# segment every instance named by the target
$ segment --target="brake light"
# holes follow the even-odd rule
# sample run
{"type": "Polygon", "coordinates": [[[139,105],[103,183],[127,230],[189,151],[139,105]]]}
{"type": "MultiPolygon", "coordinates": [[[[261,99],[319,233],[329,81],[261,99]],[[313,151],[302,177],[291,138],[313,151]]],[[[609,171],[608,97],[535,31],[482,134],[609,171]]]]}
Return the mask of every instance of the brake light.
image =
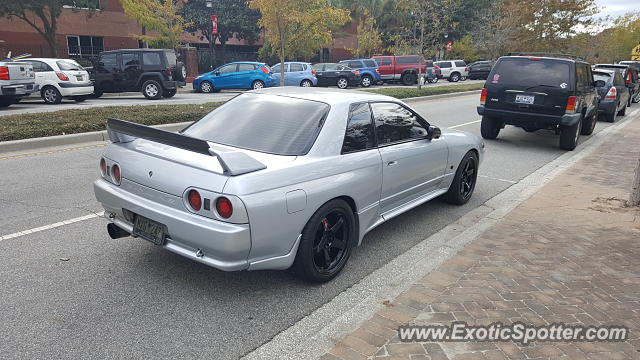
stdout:
{"type": "Polygon", "coordinates": [[[0,80],[10,80],[9,68],[6,66],[0,66],[0,80]]]}
{"type": "Polygon", "coordinates": [[[481,92],[480,102],[482,106],[483,105],[487,102],[486,101],[488,93],[488,90],[485,88],[483,88],[481,92]]]}
{"type": "Polygon", "coordinates": [[[355,75],[359,75],[360,74],[359,71],[355,70],[350,71],[355,75]]]}
{"type": "Polygon", "coordinates": [[[566,113],[573,113],[576,111],[577,97],[575,96],[569,96],[566,107],[566,113]]]}
{"type": "Polygon", "coordinates": [[[112,177],[113,182],[117,185],[120,185],[121,183],[121,171],[118,165],[116,164],[115,163],[112,167],[111,171],[112,177]]]}
{"type": "Polygon", "coordinates": [[[379,69],[377,67],[375,70],[376,73],[379,73],[379,69]]]}
{"type": "Polygon", "coordinates": [[[611,87],[607,94],[606,93],[605,99],[613,99],[613,100],[617,99],[617,88],[615,87],[611,87]]]}
{"type": "Polygon", "coordinates": [[[632,77],[630,72],[628,73],[627,73],[626,84],[630,84],[632,79],[631,79],[632,77]]]}
{"type": "Polygon", "coordinates": [[[107,167],[106,160],[103,158],[101,158],[100,163],[100,168],[102,176],[106,176],[107,174],[107,167]]]}
{"type": "Polygon", "coordinates": [[[57,77],[62,81],[69,81],[69,79],[66,74],[65,74],[61,72],[56,72],[57,77]]]}
{"type": "Polygon", "coordinates": [[[198,191],[193,189],[189,191],[187,195],[187,199],[191,208],[195,211],[200,211],[200,210],[202,206],[202,199],[198,191]]]}
{"type": "Polygon", "coordinates": [[[313,76],[315,76],[316,73],[315,70],[311,70],[313,76]]]}
{"type": "Polygon", "coordinates": [[[259,69],[264,73],[267,74],[269,73],[269,70],[265,67],[264,66],[259,69]]]}
{"type": "Polygon", "coordinates": [[[233,207],[231,202],[228,198],[224,197],[219,197],[216,201],[216,210],[221,217],[226,219],[230,218],[233,214],[233,207]]]}
{"type": "Polygon", "coordinates": [[[469,68],[467,66],[464,71],[467,72],[469,72],[469,68]]]}

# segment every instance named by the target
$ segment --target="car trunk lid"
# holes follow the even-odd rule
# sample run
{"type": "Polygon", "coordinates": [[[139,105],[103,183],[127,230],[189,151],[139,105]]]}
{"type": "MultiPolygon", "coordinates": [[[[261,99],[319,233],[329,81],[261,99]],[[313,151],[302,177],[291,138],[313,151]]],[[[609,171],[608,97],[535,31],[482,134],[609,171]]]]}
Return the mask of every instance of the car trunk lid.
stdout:
{"type": "Polygon", "coordinates": [[[21,62],[0,62],[0,66],[7,67],[9,76],[9,80],[32,80],[35,78],[32,65],[27,63],[21,62]]]}

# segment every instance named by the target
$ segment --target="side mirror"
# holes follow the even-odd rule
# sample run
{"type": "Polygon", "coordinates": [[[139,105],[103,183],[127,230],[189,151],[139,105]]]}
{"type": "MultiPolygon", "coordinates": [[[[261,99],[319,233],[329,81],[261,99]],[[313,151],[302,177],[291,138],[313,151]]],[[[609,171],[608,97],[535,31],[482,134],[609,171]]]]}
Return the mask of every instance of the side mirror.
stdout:
{"type": "Polygon", "coordinates": [[[593,83],[595,87],[604,87],[606,84],[604,80],[596,80],[598,81],[594,81],[594,83],[593,83]]]}
{"type": "Polygon", "coordinates": [[[427,138],[431,140],[433,139],[437,139],[441,137],[442,133],[440,128],[436,126],[429,126],[427,130],[427,138]]]}
{"type": "Polygon", "coordinates": [[[216,77],[217,76],[220,76],[220,72],[218,71],[219,72],[215,72],[216,77]]]}

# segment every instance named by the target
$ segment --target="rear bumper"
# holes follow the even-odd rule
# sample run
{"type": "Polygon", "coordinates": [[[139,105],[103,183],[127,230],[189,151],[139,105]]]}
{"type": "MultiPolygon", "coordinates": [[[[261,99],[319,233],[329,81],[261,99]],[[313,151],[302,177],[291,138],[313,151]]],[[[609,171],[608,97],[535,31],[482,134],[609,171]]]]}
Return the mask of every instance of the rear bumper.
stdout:
{"type": "MultiPolygon", "coordinates": [[[[111,221],[123,229],[131,233],[133,229],[133,223],[124,216],[123,208],[165,225],[168,232],[168,236],[163,248],[188,258],[224,271],[246,270],[249,266],[247,259],[251,246],[250,229],[248,224],[231,224],[207,218],[161,204],[127,191],[104,180],[100,179],[94,182],[94,191],[97,199],[105,209],[105,216],[111,221]]],[[[156,192],[158,191],[145,187],[144,192],[156,192]]],[[[134,183],[126,185],[143,187],[134,183]]]]}
{"type": "Polygon", "coordinates": [[[61,90],[61,95],[66,97],[70,96],[91,95],[94,91],[94,87],[92,83],[67,84],[63,83],[59,83],[61,90]]]}
{"type": "Polygon", "coordinates": [[[30,94],[39,90],[38,86],[33,82],[28,83],[22,83],[9,85],[5,85],[0,87],[0,95],[5,96],[26,96],[30,94]]]}
{"type": "Polygon", "coordinates": [[[477,105],[477,111],[479,115],[498,119],[505,124],[523,127],[545,128],[551,126],[571,126],[576,124],[581,118],[581,113],[572,114],[556,115],[541,114],[521,112],[499,109],[494,109],[486,108],[482,105],[477,105]]]}
{"type": "Polygon", "coordinates": [[[598,112],[601,113],[611,114],[617,111],[617,100],[613,101],[609,100],[601,100],[598,107],[598,112]]]}

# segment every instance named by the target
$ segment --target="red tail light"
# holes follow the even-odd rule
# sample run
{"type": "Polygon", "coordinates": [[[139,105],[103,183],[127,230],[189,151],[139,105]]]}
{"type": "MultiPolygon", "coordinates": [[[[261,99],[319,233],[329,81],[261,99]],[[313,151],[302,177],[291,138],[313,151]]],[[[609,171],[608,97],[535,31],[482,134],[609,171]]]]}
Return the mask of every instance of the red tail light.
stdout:
{"type": "Polygon", "coordinates": [[[467,66],[464,71],[467,72],[469,72],[469,68],[467,66]]]}
{"type": "Polygon", "coordinates": [[[223,218],[227,219],[231,217],[233,214],[233,207],[231,202],[228,198],[224,197],[219,197],[216,201],[216,210],[219,215],[223,218]]]}
{"type": "Polygon", "coordinates": [[[487,97],[488,93],[488,90],[485,88],[483,88],[481,93],[480,102],[483,106],[486,102],[487,97]]]}
{"type": "Polygon", "coordinates": [[[116,185],[120,185],[121,183],[121,171],[118,165],[116,164],[115,163],[112,167],[111,171],[112,177],[113,180],[116,185]]]}
{"type": "Polygon", "coordinates": [[[576,111],[577,97],[575,96],[569,96],[566,107],[566,112],[569,113],[573,113],[576,111]]]}
{"type": "Polygon", "coordinates": [[[267,74],[269,73],[269,70],[265,67],[264,66],[259,69],[264,73],[267,74]]]}
{"type": "Polygon", "coordinates": [[[605,99],[609,99],[609,100],[613,99],[613,100],[617,99],[617,88],[615,87],[611,87],[607,94],[606,93],[605,99]]]}
{"type": "Polygon", "coordinates": [[[200,210],[202,206],[202,199],[198,191],[193,189],[189,191],[187,196],[189,204],[194,211],[200,211],[200,210]]]}
{"type": "Polygon", "coordinates": [[[376,73],[379,73],[379,69],[377,67],[375,70],[376,73]]]}
{"type": "Polygon", "coordinates": [[[313,76],[315,76],[316,73],[315,70],[313,70],[311,71],[313,76]]]}
{"type": "Polygon", "coordinates": [[[353,73],[355,75],[359,75],[359,71],[355,70],[351,71],[351,73],[353,73]]]}
{"type": "Polygon", "coordinates": [[[0,80],[10,80],[9,68],[5,66],[0,66],[0,80]]]}
{"type": "Polygon", "coordinates": [[[57,77],[61,80],[64,81],[69,81],[69,79],[66,74],[65,74],[61,72],[56,72],[57,77]]]}
{"type": "Polygon", "coordinates": [[[629,73],[627,73],[626,84],[630,84],[632,79],[632,76],[630,71],[629,73]]]}
{"type": "Polygon", "coordinates": [[[102,176],[106,176],[107,174],[107,166],[106,162],[104,158],[101,158],[100,163],[100,168],[102,176]]]}

